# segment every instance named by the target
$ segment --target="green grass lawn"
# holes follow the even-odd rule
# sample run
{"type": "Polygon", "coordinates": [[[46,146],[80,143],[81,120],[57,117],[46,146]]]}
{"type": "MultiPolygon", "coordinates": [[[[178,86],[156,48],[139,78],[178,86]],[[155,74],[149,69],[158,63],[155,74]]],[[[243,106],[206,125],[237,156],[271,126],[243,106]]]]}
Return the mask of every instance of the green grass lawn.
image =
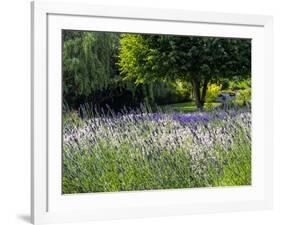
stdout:
{"type": "MultiPolygon", "coordinates": [[[[173,111],[185,113],[194,112],[198,111],[197,110],[197,106],[196,108],[195,102],[182,102],[184,103],[179,103],[167,105],[164,106],[173,110],[173,111]]],[[[215,107],[219,106],[221,103],[214,102],[212,103],[205,103],[205,105],[204,107],[207,112],[215,107]]]]}

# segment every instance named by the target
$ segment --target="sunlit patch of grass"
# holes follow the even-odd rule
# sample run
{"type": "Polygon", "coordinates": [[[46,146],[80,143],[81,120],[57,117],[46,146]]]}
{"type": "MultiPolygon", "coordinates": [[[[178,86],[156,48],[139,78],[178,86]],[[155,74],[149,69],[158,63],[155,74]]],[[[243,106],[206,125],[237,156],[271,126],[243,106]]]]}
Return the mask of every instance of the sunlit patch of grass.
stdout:
{"type": "MultiPolygon", "coordinates": [[[[184,113],[196,112],[197,110],[197,108],[195,102],[191,101],[192,102],[174,103],[176,104],[165,105],[165,107],[169,108],[174,111],[184,113]]],[[[205,110],[208,111],[209,111],[221,105],[221,103],[213,102],[211,103],[205,103],[205,110]]]]}

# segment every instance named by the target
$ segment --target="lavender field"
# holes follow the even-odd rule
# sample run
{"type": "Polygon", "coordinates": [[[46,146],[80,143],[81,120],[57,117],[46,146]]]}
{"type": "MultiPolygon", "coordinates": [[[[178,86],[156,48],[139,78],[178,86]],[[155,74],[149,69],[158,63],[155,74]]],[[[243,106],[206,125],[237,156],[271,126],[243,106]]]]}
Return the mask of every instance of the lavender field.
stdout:
{"type": "Polygon", "coordinates": [[[62,138],[63,142],[62,153],[62,194],[130,191],[212,187],[251,185],[251,59],[252,40],[244,38],[216,37],[168,34],[123,33],[119,32],[96,31],[62,30],[62,89],[62,115],[63,123],[62,138]]]}
{"type": "Polygon", "coordinates": [[[82,116],[76,112],[68,112],[64,114],[63,145],[63,193],[109,192],[182,188],[251,185],[251,117],[250,110],[244,109],[233,111],[221,111],[186,113],[177,113],[167,110],[160,110],[156,114],[146,107],[142,106],[133,110],[123,109],[120,113],[115,113],[111,110],[101,113],[87,113],[82,116]]]}

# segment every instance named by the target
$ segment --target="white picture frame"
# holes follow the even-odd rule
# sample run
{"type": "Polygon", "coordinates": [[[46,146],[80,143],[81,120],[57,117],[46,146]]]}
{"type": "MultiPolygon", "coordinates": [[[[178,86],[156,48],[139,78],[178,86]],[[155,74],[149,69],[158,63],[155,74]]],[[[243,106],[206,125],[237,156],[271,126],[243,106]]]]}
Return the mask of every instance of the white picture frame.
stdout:
{"type": "Polygon", "coordinates": [[[34,224],[125,218],[182,215],[193,213],[220,212],[246,210],[267,209],[272,208],[273,196],[273,87],[272,16],[247,15],[201,12],[192,12],[181,10],[172,10],[94,5],[82,3],[50,2],[37,1],[32,3],[32,97],[32,147],[31,151],[32,175],[31,217],[34,224]],[[252,174],[253,182],[251,186],[186,189],[170,190],[144,191],[116,193],[100,193],[65,195],[61,195],[61,116],[61,87],[61,29],[115,31],[149,33],[178,34],[188,35],[252,38],[252,75],[253,87],[252,102],[253,120],[252,135],[253,139],[252,174]]]}

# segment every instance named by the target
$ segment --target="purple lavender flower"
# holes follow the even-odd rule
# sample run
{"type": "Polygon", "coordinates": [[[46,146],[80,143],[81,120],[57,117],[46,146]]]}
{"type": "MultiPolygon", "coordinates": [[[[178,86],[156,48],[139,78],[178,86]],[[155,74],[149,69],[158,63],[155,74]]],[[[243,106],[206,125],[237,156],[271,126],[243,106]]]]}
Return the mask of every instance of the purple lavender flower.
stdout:
{"type": "Polygon", "coordinates": [[[198,122],[206,122],[212,119],[211,118],[208,114],[184,114],[176,113],[174,114],[173,115],[173,120],[178,121],[181,123],[198,122]]]}
{"type": "Polygon", "coordinates": [[[162,119],[163,117],[164,116],[159,113],[153,113],[151,116],[153,120],[158,121],[162,119]]]}

